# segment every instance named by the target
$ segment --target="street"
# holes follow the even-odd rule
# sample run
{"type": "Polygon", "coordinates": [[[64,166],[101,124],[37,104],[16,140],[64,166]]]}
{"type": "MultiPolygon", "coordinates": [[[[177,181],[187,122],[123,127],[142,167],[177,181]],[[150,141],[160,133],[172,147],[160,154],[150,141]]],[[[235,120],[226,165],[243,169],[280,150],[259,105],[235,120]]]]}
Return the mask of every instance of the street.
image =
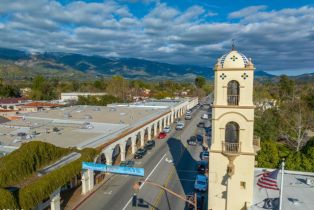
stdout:
{"type": "MultiPolygon", "coordinates": [[[[185,128],[181,131],[176,131],[174,125],[172,125],[172,131],[168,134],[166,139],[162,139],[156,140],[156,147],[148,151],[144,158],[139,160],[135,160],[135,167],[140,167],[145,168],[145,180],[149,180],[162,185],[183,196],[194,191],[194,185],[195,177],[197,173],[196,168],[197,163],[200,159],[200,153],[202,149],[201,145],[193,146],[187,145],[187,140],[193,135],[200,132],[196,126],[201,120],[201,115],[207,111],[198,109],[192,113],[193,119],[186,122],[185,128]]],[[[111,209],[115,210],[122,209],[124,210],[129,209],[160,209],[164,210],[171,209],[185,209],[185,202],[162,190],[148,184],[143,184],[137,193],[132,189],[133,183],[141,178],[124,175],[113,175],[111,179],[82,204],[78,209],[111,209]],[[133,196],[135,192],[137,196],[137,206],[132,205],[134,201],[133,196]]]]}

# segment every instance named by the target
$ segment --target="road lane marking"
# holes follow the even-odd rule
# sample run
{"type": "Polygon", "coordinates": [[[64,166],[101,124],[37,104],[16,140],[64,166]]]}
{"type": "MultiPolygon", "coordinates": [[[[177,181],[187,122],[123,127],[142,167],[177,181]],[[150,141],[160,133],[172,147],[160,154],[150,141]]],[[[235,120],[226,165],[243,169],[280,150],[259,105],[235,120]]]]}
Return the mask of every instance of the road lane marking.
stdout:
{"type": "Polygon", "coordinates": [[[112,191],[107,191],[103,193],[106,195],[111,195],[112,193],[112,191]]]}
{"type": "MultiPolygon", "coordinates": [[[[149,175],[148,175],[144,181],[144,183],[138,188],[141,189],[145,184],[145,183],[157,168],[158,166],[162,161],[166,155],[166,153],[165,153],[156,165],[152,170],[149,175]]],[[[132,200],[133,198],[133,196],[132,196],[123,208],[122,210],[125,210],[132,200]]]]}

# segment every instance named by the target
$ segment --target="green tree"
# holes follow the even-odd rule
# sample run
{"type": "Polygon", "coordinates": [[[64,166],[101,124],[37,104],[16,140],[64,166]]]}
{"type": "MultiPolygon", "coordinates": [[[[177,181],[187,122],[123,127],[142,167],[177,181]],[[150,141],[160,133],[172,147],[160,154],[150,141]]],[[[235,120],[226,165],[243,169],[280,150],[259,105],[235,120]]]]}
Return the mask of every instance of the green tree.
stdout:
{"type": "Polygon", "coordinates": [[[281,100],[284,100],[288,98],[294,98],[295,82],[293,80],[289,79],[289,77],[285,75],[281,75],[279,79],[278,85],[279,87],[279,96],[281,100]]]}
{"type": "Polygon", "coordinates": [[[261,149],[258,153],[257,160],[259,168],[260,167],[271,168],[275,168],[278,166],[280,159],[276,142],[270,141],[262,141],[261,144],[261,149]]]}
{"type": "Polygon", "coordinates": [[[113,95],[114,96],[123,99],[125,102],[127,99],[129,90],[129,86],[128,81],[121,76],[113,76],[109,81],[106,90],[109,95],[113,95]]]}
{"type": "Polygon", "coordinates": [[[195,79],[195,86],[198,88],[202,88],[206,83],[206,79],[205,78],[201,76],[197,76],[195,79]]]}

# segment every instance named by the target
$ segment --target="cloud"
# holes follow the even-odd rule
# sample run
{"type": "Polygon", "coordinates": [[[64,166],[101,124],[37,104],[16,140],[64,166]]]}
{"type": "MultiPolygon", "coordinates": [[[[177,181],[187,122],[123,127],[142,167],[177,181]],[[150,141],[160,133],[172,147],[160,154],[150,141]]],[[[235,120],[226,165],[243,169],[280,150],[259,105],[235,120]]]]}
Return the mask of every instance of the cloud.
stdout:
{"type": "Polygon", "coordinates": [[[218,13],[210,11],[208,11],[206,15],[207,17],[211,17],[219,15],[218,14],[218,13]]]}
{"type": "Polygon", "coordinates": [[[228,15],[229,18],[241,18],[247,16],[252,15],[258,12],[267,8],[267,6],[261,5],[257,6],[250,6],[242,9],[238,11],[233,12],[228,15]]]}
{"type": "Polygon", "coordinates": [[[5,47],[37,51],[55,51],[70,52],[108,56],[134,57],[172,63],[207,65],[212,68],[218,57],[230,50],[231,40],[236,38],[236,46],[238,50],[252,58],[257,68],[263,70],[313,69],[314,33],[314,7],[306,6],[298,8],[290,8],[278,10],[267,10],[266,6],[252,6],[230,13],[225,21],[215,22],[207,22],[206,18],[218,15],[213,11],[209,11],[198,5],[193,5],[183,10],[159,2],[150,5],[151,9],[141,18],[132,13],[127,4],[117,1],[109,1],[97,3],[88,3],[80,1],[76,1],[66,4],[51,0],[33,0],[31,4],[25,4],[21,1],[1,0],[0,4],[0,47],[5,47]],[[1,21],[4,16],[6,21],[1,21]]]}

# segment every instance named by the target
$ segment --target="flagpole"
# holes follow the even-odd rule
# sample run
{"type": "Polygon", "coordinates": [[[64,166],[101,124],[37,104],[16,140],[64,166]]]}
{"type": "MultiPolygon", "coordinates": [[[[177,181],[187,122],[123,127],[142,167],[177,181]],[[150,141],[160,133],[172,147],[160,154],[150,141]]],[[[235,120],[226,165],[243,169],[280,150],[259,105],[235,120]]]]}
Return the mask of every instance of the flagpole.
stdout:
{"type": "Polygon", "coordinates": [[[283,187],[284,173],[284,168],[285,164],[284,159],[281,164],[281,179],[280,194],[280,199],[279,206],[279,210],[282,210],[282,203],[283,191],[283,187]]]}

